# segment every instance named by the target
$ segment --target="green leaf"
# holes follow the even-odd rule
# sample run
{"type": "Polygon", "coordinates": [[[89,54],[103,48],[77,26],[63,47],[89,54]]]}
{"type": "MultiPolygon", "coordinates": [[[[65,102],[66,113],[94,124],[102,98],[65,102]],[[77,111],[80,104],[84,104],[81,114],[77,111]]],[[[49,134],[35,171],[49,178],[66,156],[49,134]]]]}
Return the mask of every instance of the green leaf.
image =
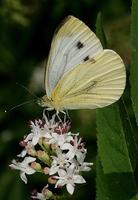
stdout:
{"type": "Polygon", "coordinates": [[[98,152],[102,163],[103,169],[105,173],[122,172],[133,172],[133,168],[132,168],[126,143],[125,136],[121,122],[118,105],[114,104],[109,107],[101,109],[97,111],[97,121],[98,137],[97,141],[98,145],[98,152]]]}
{"type": "Polygon", "coordinates": [[[103,21],[101,12],[99,12],[97,16],[96,25],[96,33],[100,40],[103,46],[103,48],[106,48],[107,44],[107,43],[105,35],[103,28],[103,21]]]}
{"type": "Polygon", "coordinates": [[[132,3],[132,18],[131,23],[132,21],[131,28],[131,37],[132,47],[131,56],[132,62],[131,60],[130,77],[131,91],[131,95],[133,107],[134,110],[137,123],[138,125],[138,2],[137,0],[133,0],[132,3]]]}
{"type": "Polygon", "coordinates": [[[134,119],[132,117],[134,116],[131,105],[130,96],[130,90],[128,86],[125,91],[123,97],[122,95],[120,102],[119,100],[119,104],[120,116],[123,128],[123,131],[125,135],[125,138],[127,146],[129,152],[129,156],[133,170],[134,172],[136,169],[136,167],[138,163],[138,147],[136,141],[136,137],[135,139],[137,132],[138,134],[137,129],[134,125],[132,120],[134,119]],[[129,114],[132,113],[132,115],[129,114]]]}
{"type": "MultiPolygon", "coordinates": [[[[97,196],[96,197],[97,200],[131,200],[137,200],[137,189],[136,182],[134,174],[134,170],[136,169],[137,163],[137,147],[134,136],[134,132],[133,127],[131,123],[130,117],[127,108],[126,101],[124,97],[119,101],[112,105],[105,108],[99,109],[97,111],[97,126],[98,134],[97,138],[98,150],[98,159],[96,167],[97,176],[96,179],[97,196]]],[[[103,44],[105,35],[103,35],[104,31],[98,31],[103,29],[102,24],[100,21],[102,19],[98,19],[98,29],[97,33],[103,44]]],[[[130,94],[128,93],[127,95],[129,98],[130,94]]],[[[128,87],[126,91],[128,92],[128,87]]],[[[129,106],[130,108],[130,101],[129,106]]]]}
{"type": "Polygon", "coordinates": [[[97,193],[96,200],[138,200],[138,196],[136,196],[137,190],[134,179],[133,178],[133,174],[131,173],[117,173],[105,174],[103,171],[103,169],[100,161],[98,157],[97,158],[97,163],[96,161],[97,171],[96,183],[97,187],[97,193]]]}

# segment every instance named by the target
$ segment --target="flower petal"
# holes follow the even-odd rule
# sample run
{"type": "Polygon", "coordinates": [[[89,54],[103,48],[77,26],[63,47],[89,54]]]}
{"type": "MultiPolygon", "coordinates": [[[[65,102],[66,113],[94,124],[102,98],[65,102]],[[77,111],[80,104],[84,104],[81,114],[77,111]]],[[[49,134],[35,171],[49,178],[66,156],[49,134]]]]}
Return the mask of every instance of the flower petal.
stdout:
{"type": "Polygon", "coordinates": [[[49,175],[53,175],[54,174],[58,171],[59,167],[60,166],[52,166],[49,171],[49,175]]]}
{"type": "Polygon", "coordinates": [[[20,154],[16,155],[19,157],[23,157],[21,158],[25,157],[26,153],[27,155],[27,150],[25,149],[23,150],[22,150],[20,154]]]}
{"type": "Polygon", "coordinates": [[[68,192],[72,195],[74,191],[75,188],[74,187],[72,184],[68,183],[66,186],[68,192]]]}
{"type": "Polygon", "coordinates": [[[74,183],[80,183],[78,184],[86,183],[85,179],[80,175],[74,175],[74,183]]]}
{"type": "Polygon", "coordinates": [[[66,171],[62,169],[59,169],[58,172],[59,176],[62,177],[66,176],[66,171]]]}
{"type": "Polygon", "coordinates": [[[21,171],[20,173],[20,177],[25,184],[27,184],[27,178],[25,174],[26,173],[21,171]]]}
{"type": "Polygon", "coordinates": [[[72,145],[69,143],[64,143],[61,148],[63,150],[72,150],[72,145]]]}
{"type": "Polygon", "coordinates": [[[62,179],[58,180],[55,186],[55,188],[62,187],[66,184],[64,181],[65,180],[60,180],[62,179]]]}
{"type": "Polygon", "coordinates": [[[28,164],[35,161],[36,159],[36,158],[29,156],[30,157],[25,157],[25,158],[22,163],[27,164],[28,164]]]}

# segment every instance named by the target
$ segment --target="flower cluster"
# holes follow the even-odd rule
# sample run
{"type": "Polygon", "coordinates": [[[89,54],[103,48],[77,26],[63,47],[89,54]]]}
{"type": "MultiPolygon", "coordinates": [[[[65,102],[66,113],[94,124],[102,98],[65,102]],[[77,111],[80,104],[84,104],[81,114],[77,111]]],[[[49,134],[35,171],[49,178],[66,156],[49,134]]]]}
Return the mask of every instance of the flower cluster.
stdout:
{"type": "Polygon", "coordinates": [[[46,199],[57,199],[56,192],[50,190],[49,187],[50,184],[54,184],[54,188],[60,188],[61,191],[64,185],[70,194],[74,194],[75,184],[81,184],[86,182],[84,178],[82,177],[81,173],[84,171],[88,171],[91,169],[92,163],[85,162],[85,159],[87,151],[81,138],[79,138],[79,133],[75,134],[69,131],[70,127],[70,123],[67,121],[63,122],[60,120],[56,120],[57,115],[53,115],[49,121],[44,112],[42,120],[40,119],[32,121],[30,123],[31,132],[23,138],[23,139],[19,144],[24,148],[18,156],[18,161],[14,160],[12,162],[10,165],[10,168],[20,170],[20,176],[23,181],[27,184],[27,179],[26,174],[29,175],[33,174],[37,172],[43,173],[47,178],[47,184],[40,193],[36,192],[32,194],[32,198],[35,199],[45,200],[46,199]]]}

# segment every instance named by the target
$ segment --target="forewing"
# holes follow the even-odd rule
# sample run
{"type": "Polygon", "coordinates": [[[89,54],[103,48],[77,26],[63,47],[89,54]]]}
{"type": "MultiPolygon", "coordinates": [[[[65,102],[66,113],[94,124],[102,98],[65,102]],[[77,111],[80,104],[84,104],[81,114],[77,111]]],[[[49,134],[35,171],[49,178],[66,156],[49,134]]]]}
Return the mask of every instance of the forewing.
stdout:
{"type": "Polygon", "coordinates": [[[126,73],[124,64],[122,60],[118,54],[111,50],[104,50],[103,52],[91,59],[77,66],[65,74],[56,87],[52,94],[52,99],[60,107],[57,109],[92,109],[97,108],[104,107],[113,103],[119,99],[123,92],[125,87],[126,77],[126,73]]]}
{"type": "Polygon", "coordinates": [[[99,40],[96,36],[83,22],[76,18],[72,16],[68,16],[62,23],[58,28],[55,33],[52,41],[51,48],[48,60],[45,79],[45,84],[46,92],[48,97],[51,96],[51,93],[53,89],[54,89],[58,82],[65,73],[72,68],[74,68],[76,65],[81,63],[94,56],[98,53],[102,52],[103,50],[102,46],[99,40]]]}

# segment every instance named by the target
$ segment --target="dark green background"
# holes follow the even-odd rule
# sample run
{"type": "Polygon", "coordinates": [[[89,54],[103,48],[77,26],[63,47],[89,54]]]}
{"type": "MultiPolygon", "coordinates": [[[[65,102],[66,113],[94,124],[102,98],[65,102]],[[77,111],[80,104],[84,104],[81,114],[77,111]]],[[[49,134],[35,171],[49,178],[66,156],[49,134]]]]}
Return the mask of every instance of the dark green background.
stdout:
{"type": "MultiPolygon", "coordinates": [[[[58,24],[68,15],[74,15],[83,21],[95,32],[95,23],[98,12],[101,11],[103,16],[105,33],[110,47],[119,53],[124,60],[127,68],[129,68],[130,60],[130,16],[131,2],[127,0],[107,0],[103,1],[89,0],[65,0],[4,0],[0,2],[0,200],[16,200],[29,199],[30,192],[33,188],[37,188],[41,189],[46,184],[45,177],[39,175],[33,175],[29,180],[29,185],[24,185],[20,179],[18,172],[11,171],[8,167],[11,161],[21,150],[18,144],[23,135],[29,133],[28,121],[32,119],[42,117],[42,108],[34,104],[29,104],[18,108],[10,112],[5,113],[4,110],[7,110],[14,106],[29,100],[34,98],[17,84],[17,82],[25,86],[33,93],[39,96],[45,94],[43,82],[44,70],[43,61],[47,58],[53,33],[58,24]]],[[[96,140],[95,111],[91,110],[85,110],[81,111],[73,111],[69,112],[72,119],[72,131],[79,132],[85,141],[88,148],[88,156],[87,160],[95,162],[96,150],[97,152],[96,140]]],[[[86,185],[78,186],[76,190],[77,191],[72,199],[95,199],[95,165],[90,173],[85,173],[87,182],[86,185]]]]}

